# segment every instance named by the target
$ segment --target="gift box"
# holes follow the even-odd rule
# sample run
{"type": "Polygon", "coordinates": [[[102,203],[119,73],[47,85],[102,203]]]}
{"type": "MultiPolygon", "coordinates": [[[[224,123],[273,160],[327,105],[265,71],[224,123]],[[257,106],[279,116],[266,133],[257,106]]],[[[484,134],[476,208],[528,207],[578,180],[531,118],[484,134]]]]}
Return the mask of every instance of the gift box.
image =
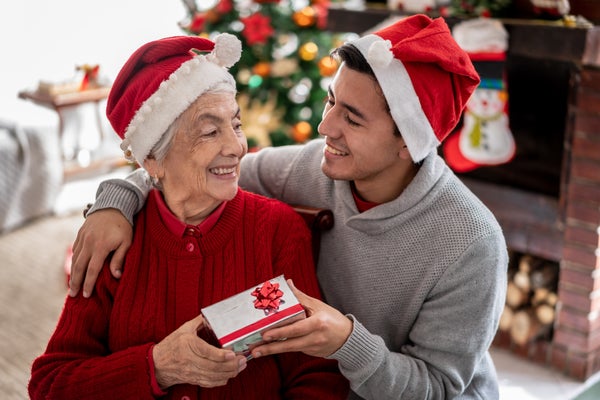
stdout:
{"type": "Polygon", "coordinates": [[[230,349],[238,354],[242,354],[251,359],[250,351],[255,347],[263,343],[262,332],[275,327],[286,325],[306,317],[305,311],[286,282],[285,277],[281,275],[238,294],[206,307],[201,310],[206,322],[206,326],[218,345],[226,349],[230,349]]]}

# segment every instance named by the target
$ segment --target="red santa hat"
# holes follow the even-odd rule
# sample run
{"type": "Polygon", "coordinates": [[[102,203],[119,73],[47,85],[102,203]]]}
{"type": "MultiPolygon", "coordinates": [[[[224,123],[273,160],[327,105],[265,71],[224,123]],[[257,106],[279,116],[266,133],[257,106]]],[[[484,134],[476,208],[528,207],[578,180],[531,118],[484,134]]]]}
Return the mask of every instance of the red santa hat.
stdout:
{"type": "Polygon", "coordinates": [[[241,42],[233,35],[224,33],[215,37],[214,41],[205,38],[189,36],[174,36],[147,43],[134,52],[122,68],[112,86],[107,103],[107,116],[114,129],[122,139],[121,147],[128,159],[135,160],[141,165],[152,149],[175,120],[182,113],[199,97],[208,90],[221,83],[228,85],[235,91],[235,80],[227,70],[238,61],[241,55],[241,42]],[[211,52],[204,55],[199,52],[211,52]]]}
{"type": "Polygon", "coordinates": [[[351,42],[363,55],[373,70],[389,106],[391,114],[406,144],[413,161],[417,162],[423,159],[442,142],[458,123],[467,101],[480,82],[479,77],[473,66],[469,57],[456,43],[445,21],[441,18],[432,19],[426,15],[418,14],[400,20],[380,30],[351,42]]]}

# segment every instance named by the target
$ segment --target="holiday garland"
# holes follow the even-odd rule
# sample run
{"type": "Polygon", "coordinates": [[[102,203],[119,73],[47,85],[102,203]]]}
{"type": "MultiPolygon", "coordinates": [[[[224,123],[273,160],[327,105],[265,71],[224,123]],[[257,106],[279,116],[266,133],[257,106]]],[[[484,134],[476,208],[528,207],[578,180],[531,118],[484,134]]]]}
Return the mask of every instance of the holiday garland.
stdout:
{"type": "Polygon", "coordinates": [[[243,53],[239,62],[229,70],[237,80],[244,130],[251,144],[260,147],[303,142],[317,136],[317,126],[320,120],[328,85],[339,65],[329,57],[330,51],[342,43],[343,35],[335,35],[326,31],[328,0],[307,0],[303,3],[280,0],[217,0],[208,8],[199,9],[195,0],[183,0],[189,17],[179,24],[187,34],[211,37],[221,32],[228,32],[237,36],[242,42],[243,53]]]}
{"type": "Polygon", "coordinates": [[[461,17],[499,17],[509,10],[513,2],[512,0],[452,0],[450,4],[449,11],[448,13],[442,13],[447,15],[461,17]]]}

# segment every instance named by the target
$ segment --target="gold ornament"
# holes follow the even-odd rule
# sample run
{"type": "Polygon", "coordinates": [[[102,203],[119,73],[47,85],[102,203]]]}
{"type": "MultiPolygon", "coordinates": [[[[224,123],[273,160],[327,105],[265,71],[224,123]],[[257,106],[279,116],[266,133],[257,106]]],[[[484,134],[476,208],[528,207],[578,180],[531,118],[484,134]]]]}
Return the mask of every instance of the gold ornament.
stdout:
{"type": "Polygon", "coordinates": [[[252,74],[250,70],[246,68],[244,68],[239,70],[236,78],[237,82],[244,85],[248,85],[249,80],[252,76],[252,74]]]}
{"type": "Polygon", "coordinates": [[[315,59],[318,54],[318,46],[313,42],[307,42],[300,47],[298,53],[299,51],[299,57],[304,61],[311,61],[315,59]]]}
{"type": "Polygon", "coordinates": [[[303,143],[307,141],[311,137],[312,133],[312,127],[307,121],[301,121],[297,123],[292,127],[292,137],[295,142],[299,143],[303,143]]]}
{"type": "Polygon", "coordinates": [[[271,65],[271,77],[284,77],[288,76],[292,74],[298,70],[298,63],[297,59],[293,58],[283,58],[285,59],[275,60],[271,65]]]}
{"type": "Polygon", "coordinates": [[[315,10],[312,7],[308,6],[300,10],[295,12],[292,17],[293,20],[299,27],[304,28],[312,26],[316,23],[317,17],[315,10]]]}
{"type": "Polygon", "coordinates": [[[326,77],[334,75],[337,70],[338,66],[338,62],[334,59],[332,57],[326,56],[328,57],[324,57],[318,62],[318,66],[321,76],[322,76],[326,77]]]}
{"type": "Polygon", "coordinates": [[[238,103],[240,107],[242,118],[242,124],[243,130],[247,138],[251,138],[255,140],[259,148],[268,147],[272,145],[269,134],[270,132],[274,131],[281,126],[284,111],[281,107],[277,108],[277,98],[276,93],[271,93],[267,101],[263,102],[257,99],[251,101],[247,93],[240,93],[238,96],[238,103]]]}

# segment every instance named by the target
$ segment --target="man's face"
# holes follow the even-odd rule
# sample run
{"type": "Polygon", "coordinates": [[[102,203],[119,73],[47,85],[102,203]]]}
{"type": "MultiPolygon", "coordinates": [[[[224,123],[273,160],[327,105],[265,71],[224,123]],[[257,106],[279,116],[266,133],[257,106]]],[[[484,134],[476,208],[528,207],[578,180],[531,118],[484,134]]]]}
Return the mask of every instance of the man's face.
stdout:
{"type": "Polygon", "coordinates": [[[357,189],[361,195],[382,191],[391,185],[395,187],[406,166],[406,156],[409,157],[402,138],[394,135],[395,126],[380,88],[375,80],[366,74],[355,71],[342,64],[330,87],[328,100],[323,113],[323,118],[318,130],[327,139],[321,166],[324,173],[332,179],[354,181],[357,189]]]}
{"type": "Polygon", "coordinates": [[[208,206],[232,199],[237,192],[241,158],[247,153],[247,142],[241,128],[240,111],[234,93],[209,93],[201,96],[180,116],[172,145],[163,162],[163,176],[161,180],[164,190],[165,198],[173,204],[185,202],[191,199],[198,205],[198,201],[208,206]]]}

